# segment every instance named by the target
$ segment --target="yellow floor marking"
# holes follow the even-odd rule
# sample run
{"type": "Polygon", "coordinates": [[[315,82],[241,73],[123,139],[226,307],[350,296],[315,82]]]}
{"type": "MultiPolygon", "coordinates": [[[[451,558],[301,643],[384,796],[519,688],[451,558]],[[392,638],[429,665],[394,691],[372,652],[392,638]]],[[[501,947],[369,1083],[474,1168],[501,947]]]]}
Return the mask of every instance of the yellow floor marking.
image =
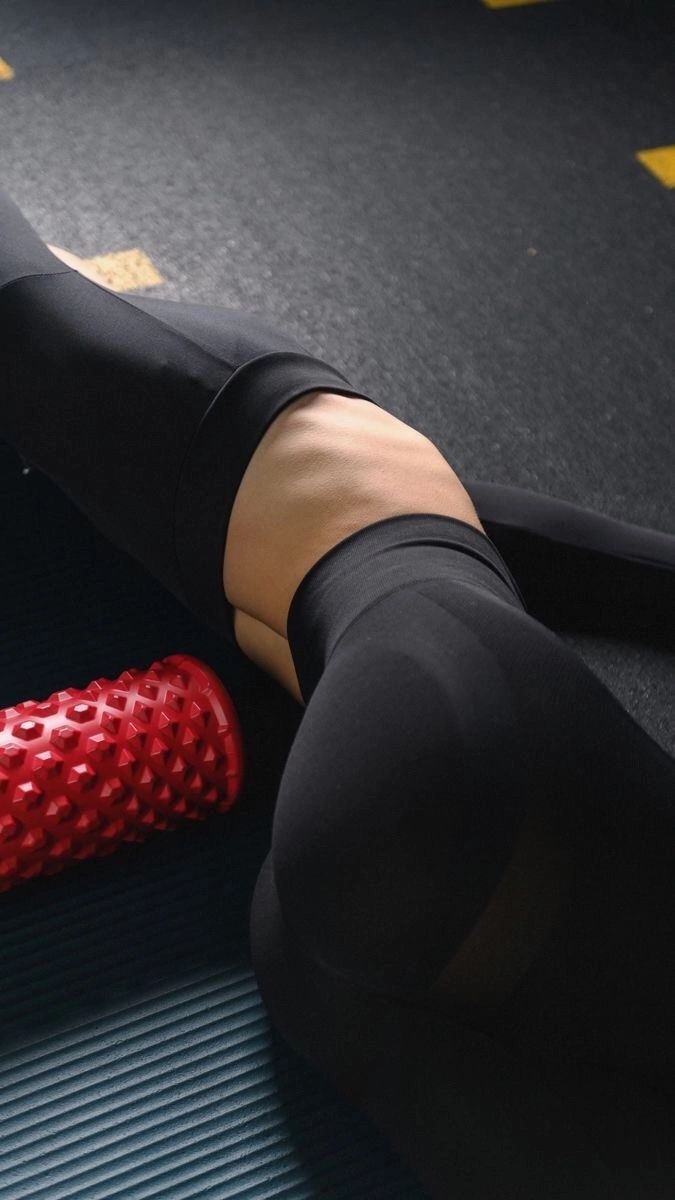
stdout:
{"type": "Polygon", "coordinates": [[[550,2],[550,0],[483,0],[484,5],[493,9],[498,9],[514,7],[540,3],[550,2]]]}
{"type": "Polygon", "coordinates": [[[637,152],[635,157],[665,186],[671,188],[675,187],[675,144],[656,148],[649,150],[637,152]]]}
{"type": "Polygon", "coordinates": [[[15,74],[13,69],[4,59],[0,57],[0,81],[8,81],[14,78],[15,74]]]}
{"type": "Polygon", "coordinates": [[[108,253],[82,260],[94,267],[104,280],[104,286],[123,292],[152,286],[165,282],[149,258],[141,249],[134,248],[129,250],[108,253]]]}

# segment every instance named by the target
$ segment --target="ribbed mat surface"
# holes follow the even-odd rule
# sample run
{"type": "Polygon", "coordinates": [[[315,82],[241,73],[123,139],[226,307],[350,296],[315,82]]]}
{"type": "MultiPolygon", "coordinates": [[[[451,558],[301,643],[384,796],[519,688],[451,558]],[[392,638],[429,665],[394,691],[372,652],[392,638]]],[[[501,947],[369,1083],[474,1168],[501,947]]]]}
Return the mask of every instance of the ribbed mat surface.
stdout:
{"type": "Polygon", "coordinates": [[[0,444],[0,496],[5,562],[12,564],[3,585],[0,704],[44,697],[61,686],[78,686],[185,648],[211,664],[228,686],[241,716],[248,764],[246,793],[232,813],[124,848],[108,858],[76,864],[60,876],[32,881],[0,896],[0,1200],[185,1200],[189,1197],[248,1200],[381,1197],[423,1198],[423,1193],[375,1130],[277,1037],[262,1005],[249,958],[248,915],[256,876],[269,845],[271,819],[280,772],[301,712],[297,705],[238,652],[223,647],[130,559],[100,538],[65,496],[38,472],[23,477],[19,459],[8,447],[0,444]]]}
{"type": "MultiPolygon", "coordinates": [[[[21,1020],[5,1024],[0,1074],[3,1114],[0,1123],[4,1166],[0,1194],[3,1200],[159,1196],[292,1197],[420,1194],[403,1187],[365,1128],[282,1054],[275,1054],[268,1023],[244,950],[224,943],[219,957],[214,936],[211,968],[190,966],[208,940],[194,933],[196,923],[214,925],[201,887],[198,900],[186,897],[191,873],[184,864],[157,863],[151,875],[119,895],[120,870],[115,880],[91,882],[84,911],[82,889],[71,882],[67,904],[54,897],[50,912],[20,913],[4,926],[5,969],[12,970],[12,986],[3,989],[3,1009],[17,1005],[21,1020]],[[176,941],[189,940],[191,953],[185,963],[172,966],[176,941]]],[[[203,868],[203,856],[194,845],[187,857],[193,870],[203,868]]],[[[224,931],[231,919],[221,910],[224,931]]]]}

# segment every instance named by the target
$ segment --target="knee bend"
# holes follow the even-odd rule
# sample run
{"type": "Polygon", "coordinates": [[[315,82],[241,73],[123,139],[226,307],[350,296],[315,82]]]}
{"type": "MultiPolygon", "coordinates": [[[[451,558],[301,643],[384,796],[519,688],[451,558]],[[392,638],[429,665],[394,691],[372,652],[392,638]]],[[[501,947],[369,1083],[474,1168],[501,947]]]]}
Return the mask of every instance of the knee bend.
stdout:
{"type": "Polygon", "coordinates": [[[286,763],[274,816],[272,855],[281,908],[293,934],[320,965],[371,988],[383,987],[406,992],[428,988],[474,921],[496,885],[512,847],[525,799],[513,768],[514,717],[508,686],[491,654],[476,640],[437,643],[420,624],[403,639],[343,639],[315,690],[286,763]]]}

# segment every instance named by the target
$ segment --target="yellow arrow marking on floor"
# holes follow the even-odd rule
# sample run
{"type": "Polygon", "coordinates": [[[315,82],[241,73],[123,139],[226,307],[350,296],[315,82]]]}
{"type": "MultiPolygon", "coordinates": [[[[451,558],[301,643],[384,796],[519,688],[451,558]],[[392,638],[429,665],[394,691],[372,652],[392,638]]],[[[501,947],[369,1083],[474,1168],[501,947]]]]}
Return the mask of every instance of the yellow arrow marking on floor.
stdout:
{"type": "Polygon", "coordinates": [[[149,258],[141,249],[135,248],[129,250],[108,253],[82,260],[95,267],[102,278],[104,285],[114,290],[124,292],[156,285],[165,282],[149,258]]]}
{"type": "Polygon", "coordinates": [[[522,6],[532,4],[550,2],[550,0],[483,0],[484,6],[494,9],[498,9],[522,6]]]}
{"type": "Polygon", "coordinates": [[[8,81],[14,78],[15,74],[13,69],[4,59],[0,57],[0,81],[8,81]]]}
{"type": "Polygon", "coordinates": [[[669,145],[638,152],[635,157],[665,186],[671,188],[675,187],[675,145],[669,145]]]}

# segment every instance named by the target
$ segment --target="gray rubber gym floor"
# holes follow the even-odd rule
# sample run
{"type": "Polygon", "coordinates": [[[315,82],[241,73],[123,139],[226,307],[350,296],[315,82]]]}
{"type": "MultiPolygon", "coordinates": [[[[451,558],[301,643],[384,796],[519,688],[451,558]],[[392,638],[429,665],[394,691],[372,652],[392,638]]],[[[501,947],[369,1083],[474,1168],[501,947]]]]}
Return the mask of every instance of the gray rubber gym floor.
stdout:
{"type": "MultiPolygon", "coordinates": [[[[87,257],[140,248],[165,280],[147,294],[240,306],[271,319],[435,441],[461,477],[514,483],[675,533],[675,421],[673,417],[673,10],[669,3],[572,0],[493,7],[480,1],[310,0],[173,0],[87,4],[80,0],[3,0],[0,12],[0,181],[45,240],[87,257]]],[[[0,706],[38,698],[184,650],[208,661],[229,688],[242,719],[248,767],[245,795],[232,813],[0,895],[0,1138],[0,1200],[170,1200],[243,1198],[419,1200],[426,1194],[372,1127],[277,1038],[261,1002],[248,955],[248,911],[255,878],[268,846],[276,789],[302,710],[276,683],[219,641],[131,560],[102,539],[60,491],[1,444],[0,466],[3,577],[0,706]]],[[[661,746],[675,754],[673,656],[637,642],[574,636],[577,649],[661,746]]],[[[621,1156],[629,1132],[626,1116],[615,1130],[617,1160],[640,1200],[674,1196],[673,1162],[652,1147],[621,1156]]]]}

